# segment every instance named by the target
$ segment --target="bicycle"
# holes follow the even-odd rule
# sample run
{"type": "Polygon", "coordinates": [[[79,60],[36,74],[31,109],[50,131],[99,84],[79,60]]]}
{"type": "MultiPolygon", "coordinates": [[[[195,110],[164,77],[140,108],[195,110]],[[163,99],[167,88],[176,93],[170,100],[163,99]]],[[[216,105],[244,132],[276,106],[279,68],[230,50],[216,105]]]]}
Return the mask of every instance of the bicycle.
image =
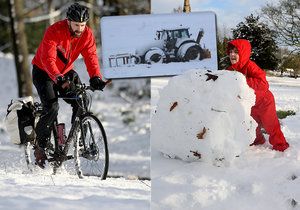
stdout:
{"type": "MultiPolygon", "coordinates": [[[[102,124],[98,118],[90,111],[91,103],[91,97],[87,90],[94,91],[93,88],[84,84],[77,84],[75,90],[75,97],[57,96],[60,98],[70,100],[76,100],[79,106],[75,116],[75,119],[70,129],[68,136],[61,135],[59,128],[58,119],[55,120],[52,129],[52,134],[50,140],[48,140],[46,148],[46,154],[48,162],[53,166],[53,174],[56,174],[58,168],[60,168],[64,162],[74,159],[76,172],[79,178],[83,178],[83,176],[97,176],[102,179],[106,179],[109,165],[109,156],[106,133],[102,124]],[[70,154],[69,150],[73,145],[74,153],[70,154]]],[[[35,138],[34,138],[25,144],[25,157],[28,168],[32,171],[33,164],[31,159],[35,158],[32,152],[37,142],[35,138]]],[[[36,123],[42,112],[42,105],[36,102],[33,109],[36,123]]],[[[108,84],[111,81],[107,81],[108,84]]]]}

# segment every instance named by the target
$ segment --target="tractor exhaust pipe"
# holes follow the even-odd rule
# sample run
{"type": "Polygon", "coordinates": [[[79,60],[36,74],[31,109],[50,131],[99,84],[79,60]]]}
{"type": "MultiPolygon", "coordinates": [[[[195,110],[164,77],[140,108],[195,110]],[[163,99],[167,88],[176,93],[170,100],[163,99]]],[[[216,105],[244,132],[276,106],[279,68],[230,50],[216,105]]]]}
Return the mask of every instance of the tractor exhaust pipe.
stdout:
{"type": "Polygon", "coordinates": [[[204,33],[203,29],[200,29],[196,40],[196,43],[200,44],[200,40],[201,40],[204,34],[204,33]]]}

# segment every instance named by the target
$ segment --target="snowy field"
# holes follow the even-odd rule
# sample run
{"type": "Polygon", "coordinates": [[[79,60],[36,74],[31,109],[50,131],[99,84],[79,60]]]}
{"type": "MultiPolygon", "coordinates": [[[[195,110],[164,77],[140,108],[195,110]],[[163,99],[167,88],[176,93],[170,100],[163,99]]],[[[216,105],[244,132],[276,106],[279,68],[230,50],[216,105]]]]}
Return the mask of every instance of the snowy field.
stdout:
{"type": "MultiPolygon", "coordinates": [[[[44,170],[38,169],[30,174],[26,167],[23,148],[13,145],[9,141],[3,121],[5,117],[7,106],[11,99],[17,98],[17,85],[15,73],[14,61],[11,56],[0,54],[0,61],[0,130],[0,209],[26,209],[30,210],[37,209],[114,209],[146,210],[150,208],[150,191],[151,187],[150,178],[150,98],[142,95],[141,90],[150,92],[145,79],[125,80],[114,80],[112,85],[101,92],[94,92],[92,110],[102,122],[107,133],[110,158],[108,178],[104,181],[91,177],[80,180],[77,176],[68,174],[66,170],[61,170],[59,174],[53,176],[49,166],[44,170]]],[[[66,122],[67,129],[70,126],[71,106],[60,100],[59,122],[66,122]]],[[[83,82],[88,83],[88,78],[83,61],[79,60],[75,65],[83,82]]]]}
{"type": "MultiPolygon", "coordinates": [[[[279,210],[300,209],[300,130],[300,86],[299,79],[274,77],[266,77],[270,85],[270,89],[274,94],[276,102],[277,110],[293,110],[297,114],[281,120],[282,130],[290,146],[284,153],[274,151],[270,149],[271,145],[267,144],[261,146],[249,147],[240,155],[228,164],[220,163],[216,165],[206,162],[187,162],[177,159],[171,159],[164,156],[157,150],[151,147],[151,176],[152,180],[151,201],[151,210],[163,210],[167,209],[178,210],[186,209],[193,210],[203,209],[208,210],[230,210],[235,209],[240,210],[279,210]]],[[[151,80],[151,96],[152,116],[160,96],[159,92],[168,82],[168,78],[157,78],[151,80]]],[[[163,142],[164,138],[159,140],[163,142]]],[[[177,146],[175,143],[173,147],[177,146]]]]}

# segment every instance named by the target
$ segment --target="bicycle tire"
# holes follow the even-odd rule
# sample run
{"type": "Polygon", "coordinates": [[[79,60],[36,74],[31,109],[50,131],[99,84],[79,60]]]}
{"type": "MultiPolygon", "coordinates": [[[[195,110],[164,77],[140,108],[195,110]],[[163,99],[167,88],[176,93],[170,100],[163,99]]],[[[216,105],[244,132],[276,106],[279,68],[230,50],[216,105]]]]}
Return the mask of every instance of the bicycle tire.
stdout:
{"type": "Polygon", "coordinates": [[[106,133],[103,126],[99,119],[95,116],[90,113],[83,116],[80,122],[80,125],[76,131],[74,144],[75,148],[74,152],[75,166],[76,167],[78,176],[82,179],[81,175],[86,176],[95,176],[99,177],[103,180],[105,180],[107,175],[109,164],[109,156],[106,133]]]}

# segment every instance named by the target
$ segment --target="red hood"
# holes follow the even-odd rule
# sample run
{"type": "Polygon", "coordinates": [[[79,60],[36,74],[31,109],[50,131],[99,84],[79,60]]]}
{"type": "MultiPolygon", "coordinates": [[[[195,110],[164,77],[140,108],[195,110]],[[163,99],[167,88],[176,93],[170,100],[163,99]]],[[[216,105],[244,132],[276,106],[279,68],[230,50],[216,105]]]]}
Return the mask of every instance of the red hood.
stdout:
{"type": "Polygon", "coordinates": [[[238,50],[239,57],[239,61],[237,63],[230,66],[233,69],[240,71],[242,71],[242,70],[246,63],[250,60],[251,50],[251,45],[249,41],[244,39],[236,39],[228,43],[227,52],[228,56],[229,54],[229,48],[232,46],[236,47],[238,50]]]}

